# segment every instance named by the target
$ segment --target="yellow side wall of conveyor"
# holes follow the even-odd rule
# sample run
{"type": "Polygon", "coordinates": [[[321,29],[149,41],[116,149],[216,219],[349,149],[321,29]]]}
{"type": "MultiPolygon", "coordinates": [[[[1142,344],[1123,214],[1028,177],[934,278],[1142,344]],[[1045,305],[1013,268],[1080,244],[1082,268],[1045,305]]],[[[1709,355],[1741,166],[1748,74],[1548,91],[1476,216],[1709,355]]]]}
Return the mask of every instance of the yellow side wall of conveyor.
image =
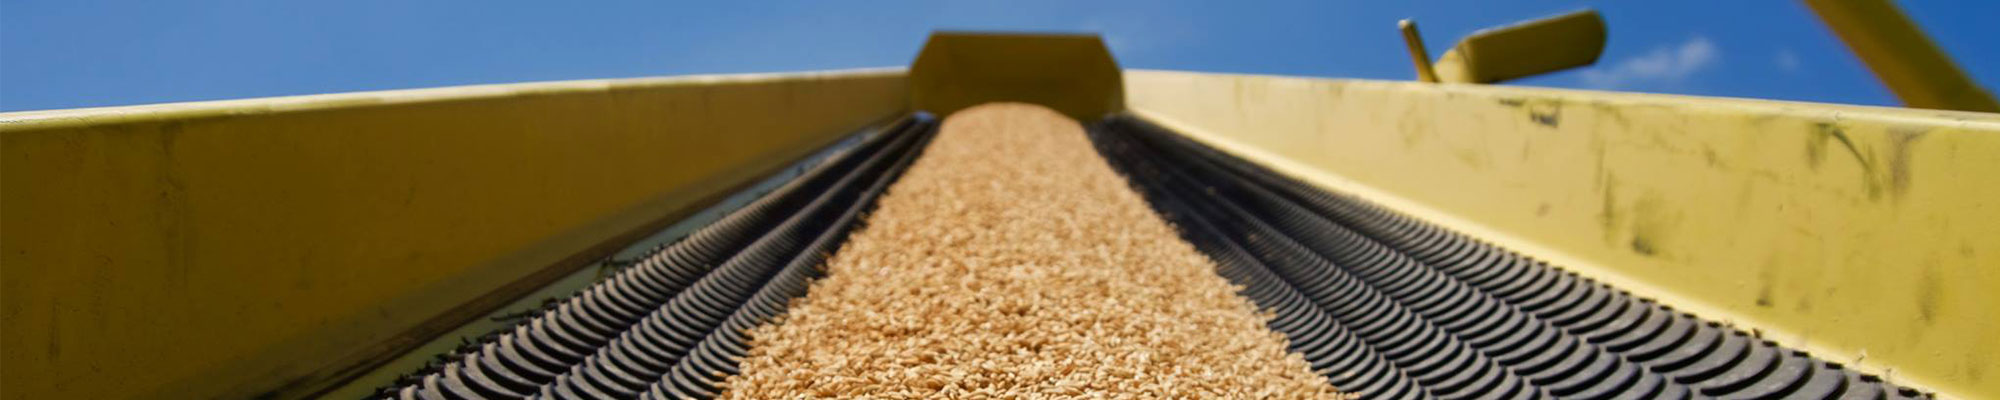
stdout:
{"type": "Polygon", "coordinates": [[[1126,70],[1127,105],[1133,112],[1232,153],[1336,191],[1351,193],[1708,318],[1727,321],[1792,347],[1945,394],[1971,398],[2000,396],[2000,276],[2000,160],[2000,117],[1993,114],[1494,86],[1322,79],[1126,70]]]}
{"type": "Polygon", "coordinates": [[[844,72],[711,76],[534,83],[77,110],[0,114],[0,145],[4,145],[4,295],[4,398],[230,398],[299,396],[456,325],[612,250],[607,244],[655,230],[679,215],[859,128],[895,117],[908,107],[904,71],[895,69],[844,72]]]}

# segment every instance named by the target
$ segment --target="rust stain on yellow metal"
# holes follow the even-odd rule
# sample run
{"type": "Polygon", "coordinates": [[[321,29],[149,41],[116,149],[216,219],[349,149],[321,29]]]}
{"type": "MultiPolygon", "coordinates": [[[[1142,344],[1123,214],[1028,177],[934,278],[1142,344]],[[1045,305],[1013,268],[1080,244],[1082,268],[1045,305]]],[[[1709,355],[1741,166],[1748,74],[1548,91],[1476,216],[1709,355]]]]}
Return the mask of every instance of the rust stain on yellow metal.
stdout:
{"type": "Polygon", "coordinates": [[[678,212],[864,126],[908,109],[905,74],[895,70],[534,83],[115,108],[0,114],[0,153],[4,153],[4,267],[1,272],[5,398],[233,398],[301,395],[369,352],[395,348],[387,341],[430,319],[590,248],[678,212]]]}
{"type": "Polygon", "coordinates": [[[1133,112],[1242,156],[1330,188],[1359,195],[1703,316],[1758,330],[1767,338],[1949,397],[2000,398],[2000,306],[2000,196],[2000,115],[1941,111],[1508,87],[1248,76],[1155,71],[1125,71],[1128,106],[1133,112]]]}
{"type": "Polygon", "coordinates": [[[1124,108],[1120,70],[1102,41],[1096,35],[1011,33],[941,32],[932,35],[910,68],[911,85],[910,100],[914,108],[944,115],[963,108],[990,102],[1014,101],[1043,105],[1081,121],[1093,121],[1124,108]]]}
{"type": "Polygon", "coordinates": [[[2000,112],[2000,102],[1968,76],[1889,0],[1804,0],[1841,40],[1909,107],[1988,112],[2000,112]]]}

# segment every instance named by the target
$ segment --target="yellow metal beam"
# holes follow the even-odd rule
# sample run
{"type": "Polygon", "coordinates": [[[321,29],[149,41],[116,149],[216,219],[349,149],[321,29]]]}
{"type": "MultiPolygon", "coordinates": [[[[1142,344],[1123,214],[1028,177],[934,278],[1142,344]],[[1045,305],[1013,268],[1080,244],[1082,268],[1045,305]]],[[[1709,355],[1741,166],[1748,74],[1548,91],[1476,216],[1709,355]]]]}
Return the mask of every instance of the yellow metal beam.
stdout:
{"type": "MultiPolygon", "coordinates": [[[[1606,28],[1600,15],[1592,10],[1585,10],[1478,31],[1463,39],[1437,61],[1433,67],[1434,81],[1454,83],[1493,83],[1593,64],[1602,52],[1606,39],[1606,28]]],[[[1417,38],[1413,22],[1405,31],[1406,41],[1417,38]]],[[[1421,50],[1421,42],[1417,42],[1416,50],[1421,50]]]]}
{"type": "Polygon", "coordinates": [[[1414,20],[1408,19],[1398,21],[1398,28],[1404,39],[1408,51],[1412,57],[1413,65],[1418,75],[1418,80],[1422,82],[1437,83],[1439,79],[1429,58],[1428,51],[1423,41],[1420,33],[1414,20]]]}
{"type": "Polygon", "coordinates": [[[2000,102],[1968,76],[1910,20],[1889,0],[1804,0],[1806,4],[1852,49],[1877,77],[1909,107],[1984,112],[2000,112],[2000,102]]]}
{"type": "Polygon", "coordinates": [[[1010,101],[1038,104],[1054,109],[1080,121],[1092,121],[1124,108],[1119,67],[1097,35],[1071,34],[940,32],[932,35],[911,67],[911,102],[915,108],[944,116],[960,109],[989,102],[1010,101]]]}
{"type": "Polygon", "coordinates": [[[534,83],[77,110],[0,114],[0,213],[6,232],[0,240],[0,306],[1,398],[296,398],[408,344],[414,332],[440,332],[479,312],[466,306],[500,302],[580,264],[601,245],[640,232],[850,132],[906,111],[908,90],[902,69],[820,73],[714,76],[534,83]]]}
{"type": "Polygon", "coordinates": [[[1957,398],[2000,397],[2000,255],[2000,128],[2000,115],[1939,111],[1473,85],[1447,85],[1126,70],[1127,104],[1134,113],[1231,152],[1327,188],[1357,194],[1409,214],[1479,237],[1707,318],[1722,320],[1824,358],[1957,398]]]}

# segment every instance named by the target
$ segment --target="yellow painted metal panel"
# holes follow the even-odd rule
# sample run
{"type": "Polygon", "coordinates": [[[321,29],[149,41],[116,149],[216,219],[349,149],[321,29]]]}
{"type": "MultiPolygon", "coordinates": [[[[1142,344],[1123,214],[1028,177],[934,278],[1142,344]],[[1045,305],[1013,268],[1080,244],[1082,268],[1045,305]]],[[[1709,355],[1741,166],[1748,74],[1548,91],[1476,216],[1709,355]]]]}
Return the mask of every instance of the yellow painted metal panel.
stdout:
{"type": "Polygon", "coordinates": [[[116,108],[0,114],[0,153],[4,153],[4,230],[1,278],[5,398],[228,398],[300,395],[408,338],[396,336],[602,244],[656,223],[870,123],[879,122],[908,109],[905,73],[899,69],[819,73],[685,77],[516,84],[116,108]]]}
{"type": "Polygon", "coordinates": [[[1761,332],[1763,337],[1951,397],[2000,398],[2000,279],[2000,136],[2000,115],[1977,113],[1490,86],[1315,79],[1127,70],[1127,103],[1133,112],[1221,148],[1331,189],[1360,195],[1396,209],[1526,253],[1678,308],[1761,332]]]}
{"type": "Polygon", "coordinates": [[[1032,103],[1049,107],[1081,121],[1092,121],[1123,108],[1120,70],[1100,38],[1095,35],[1074,34],[949,32],[939,32],[932,35],[911,67],[911,102],[915,108],[944,116],[963,108],[985,103],[1007,101],[1032,103]]]}

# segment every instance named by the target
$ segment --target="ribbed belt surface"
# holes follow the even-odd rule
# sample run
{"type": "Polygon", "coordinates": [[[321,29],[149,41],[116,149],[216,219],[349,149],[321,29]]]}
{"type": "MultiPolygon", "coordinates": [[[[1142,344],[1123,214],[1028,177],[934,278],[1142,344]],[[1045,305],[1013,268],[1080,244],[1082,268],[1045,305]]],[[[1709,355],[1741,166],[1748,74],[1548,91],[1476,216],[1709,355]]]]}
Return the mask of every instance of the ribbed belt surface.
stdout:
{"type": "Polygon", "coordinates": [[[1892,386],[1882,380],[1630,294],[1521,255],[1384,209],[1353,197],[1329,193],[1204,146],[1130,116],[1111,118],[1093,127],[1093,138],[1101,149],[1196,246],[1216,260],[1225,276],[1246,287],[1243,294],[1279,314],[1269,325],[1292,338],[1291,345],[1339,387],[1373,398],[1615,398],[1876,399],[1928,397],[1917,390],[1892,386]]]}
{"type": "MultiPolygon", "coordinates": [[[[1095,124],[1091,137],[1115,167],[1126,173],[1159,212],[1182,229],[1183,237],[1216,261],[1219,274],[1245,287],[1241,294],[1277,314],[1268,327],[1289,337],[1291,347],[1337,387],[1371,398],[1521,398],[1634,399],[1735,398],[1897,399],[1929,396],[1622,291],[1515,253],[1346,196],[1323,191],[1123,115],[1095,124]]],[[[642,260],[507,329],[462,347],[379,394],[393,399],[667,399],[712,397],[749,349],[743,332],[783,313],[787,300],[803,295],[824,262],[886,186],[917,156],[937,126],[927,114],[910,117],[677,242],[658,247],[642,260]]]]}
{"type": "Polygon", "coordinates": [[[916,156],[935,130],[936,121],[925,113],[907,118],[849,150],[828,160],[747,205],[673,243],[656,248],[642,260],[568,298],[553,303],[510,330],[496,332],[442,357],[442,361],[403,379],[396,385],[383,389],[378,397],[397,399],[603,399],[711,397],[748,349],[746,330],[784,312],[788,300],[803,295],[818,267],[856,225],[860,215],[916,156]]]}

